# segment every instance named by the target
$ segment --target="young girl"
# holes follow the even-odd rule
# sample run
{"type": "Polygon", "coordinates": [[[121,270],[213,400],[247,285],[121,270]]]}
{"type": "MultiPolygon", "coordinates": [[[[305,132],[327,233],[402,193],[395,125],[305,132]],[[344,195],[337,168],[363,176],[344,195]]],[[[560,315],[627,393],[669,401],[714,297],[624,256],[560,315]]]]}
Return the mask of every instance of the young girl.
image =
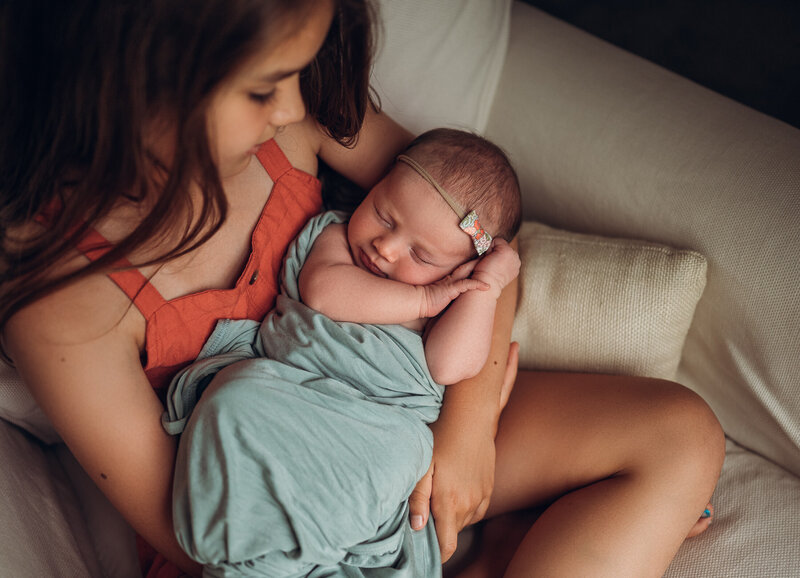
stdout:
{"type": "MultiPolygon", "coordinates": [[[[181,550],[172,532],[170,508],[176,444],[161,428],[161,388],[175,372],[196,357],[218,318],[261,318],[275,303],[278,266],[289,242],[320,205],[316,175],[318,158],[367,189],[376,182],[390,162],[412,137],[367,104],[371,29],[368,6],[360,0],[208,0],[195,5],[176,0],[151,0],[134,4],[83,1],[65,3],[7,2],[0,9],[0,105],[0,221],[3,281],[0,296],[3,347],[48,417],[87,472],[147,543],[191,574],[200,570],[181,550]],[[267,155],[257,161],[255,153],[266,140],[267,155]]],[[[512,282],[499,298],[489,358],[479,376],[449,387],[438,420],[432,426],[435,442],[432,464],[410,500],[412,525],[422,527],[432,507],[443,560],[453,554],[459,529],[484,517],[539,504],[552,504],[525,535],[508,568],[508,575],[657,575],[662,573],[711,495],[723,458],[722,433],[711,411],[696,395],[674,384],[636,378],[528,373],[520,375],[501,420],[500,414],[515,378],[515,356],[509,342],[516,288],[512,282]]]]}
{"type": "Polygon", "coordinates": [[[299,576],[346,575],[344,567],[390,568],[397,577],[440,576],[439,550],[432,524],[413,534],[409,524],[407,498],[431,462],[432,439],[428,424],[436,420],[444,386],[478,374],[488,357],[496,302],[503,288],[517,276],[520,258],[508,244],[519,228],[521,210],[518,180],[503,152],[486,140],[469,133],[441,128],[418,137],[346,222],[346,213],[326,212],[313,218],[289,248],[281,276],[281,290],[276,307],[261,324],[247,320],[219,322],[196,363],[180,373],[168,392],[165,426],[171,433],[182,432],[174,484],[175,531],[184,549],[206,566],[206,575],[299,576]]]}

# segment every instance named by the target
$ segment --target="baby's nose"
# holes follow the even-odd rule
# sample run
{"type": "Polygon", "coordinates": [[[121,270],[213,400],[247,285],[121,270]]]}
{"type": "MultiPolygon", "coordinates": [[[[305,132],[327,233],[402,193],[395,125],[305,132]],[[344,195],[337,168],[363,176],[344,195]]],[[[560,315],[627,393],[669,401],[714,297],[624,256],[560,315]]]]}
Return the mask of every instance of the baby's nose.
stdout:
{"type": "Polygon", "coordinates": [[[392,264],[397,258],[397,245],[391,237],[387,236],[383,236],[375,239],[373,244],[380,257],[392,264]]]}

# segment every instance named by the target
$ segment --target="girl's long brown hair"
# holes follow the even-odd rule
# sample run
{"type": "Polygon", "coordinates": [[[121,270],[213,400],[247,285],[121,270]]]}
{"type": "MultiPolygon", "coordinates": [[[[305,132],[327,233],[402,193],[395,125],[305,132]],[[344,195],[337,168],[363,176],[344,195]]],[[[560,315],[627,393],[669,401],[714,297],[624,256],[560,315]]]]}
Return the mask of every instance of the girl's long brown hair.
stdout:
{"type": "MultiPolygon", "coordinates": [[[[315,0],[206,0],[199,2],[168,0],[44,2],[40,0],[9,0],[0,7],[0,168],[0,329],[17,310],[71,281],[108,268],[140,247],[166,244],[157,257],[136,266],[160,263],[194,250],[218,230],[226,216],[227,202],[210,152],[206,124],[206,110],[214,91],[225,78],[268,40],[275,39],[314,5],[315,0]],[[139,225],[101,258],[67,275],[54,276],[51,269],[71,252],[88,230],[98,224],[122,198],[153,203],[139,225]],[[145,146],[144,128],[157,114],[166,112],[174,122],[176,145],[169,169],[158,170],[145,146]],[[192,214],[188,191],[190,182],[200,181],[203,196],[198,214],[192,214]],[[52,208],[47,227],[31,235],[28,225],[35,217],[52,208]],[[25,237],[13,232],[27,230],[25,237]]],[[[375,14],[368,0],[334,0],[335,18],[320,53],[301,76],[301,88],[309,113],[335,138],[347,146],[354,142],[370,102],[369,75],[373,51],[375,14]]]]}

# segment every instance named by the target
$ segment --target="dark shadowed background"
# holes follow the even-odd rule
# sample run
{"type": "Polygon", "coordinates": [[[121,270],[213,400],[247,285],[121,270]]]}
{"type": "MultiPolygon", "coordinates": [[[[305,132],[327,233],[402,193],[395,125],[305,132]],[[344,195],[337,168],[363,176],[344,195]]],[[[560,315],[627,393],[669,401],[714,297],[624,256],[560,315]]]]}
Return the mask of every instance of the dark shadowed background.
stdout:
{"type": "Polygon", "coordinates": [[[742,103],[800,128],[800,0],[660,0],[608,0],[598,1],[576,0],[524,0],[530,4],[618,46],[645,58],[742,103]]]}

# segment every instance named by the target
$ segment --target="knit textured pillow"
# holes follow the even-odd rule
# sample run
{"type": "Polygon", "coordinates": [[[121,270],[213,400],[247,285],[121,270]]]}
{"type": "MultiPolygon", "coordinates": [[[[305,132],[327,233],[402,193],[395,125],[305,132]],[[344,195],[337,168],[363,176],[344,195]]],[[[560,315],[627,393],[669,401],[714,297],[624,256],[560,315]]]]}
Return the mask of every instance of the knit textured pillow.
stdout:
{"type": "Polygon", "coordinates": [[[674,249],[666,246],[642,241],[601,237],[558,230],[537,223],[525,222],[520,232],[519,238],[522,267],[520,274],[520,294],[512,338],[520,343],[520,367],[526,369],[587,372],[644,376],[670,379],[674,378],[696,306],[705,286],[707,265],[704,257],[695,251],[674,249]]]}

